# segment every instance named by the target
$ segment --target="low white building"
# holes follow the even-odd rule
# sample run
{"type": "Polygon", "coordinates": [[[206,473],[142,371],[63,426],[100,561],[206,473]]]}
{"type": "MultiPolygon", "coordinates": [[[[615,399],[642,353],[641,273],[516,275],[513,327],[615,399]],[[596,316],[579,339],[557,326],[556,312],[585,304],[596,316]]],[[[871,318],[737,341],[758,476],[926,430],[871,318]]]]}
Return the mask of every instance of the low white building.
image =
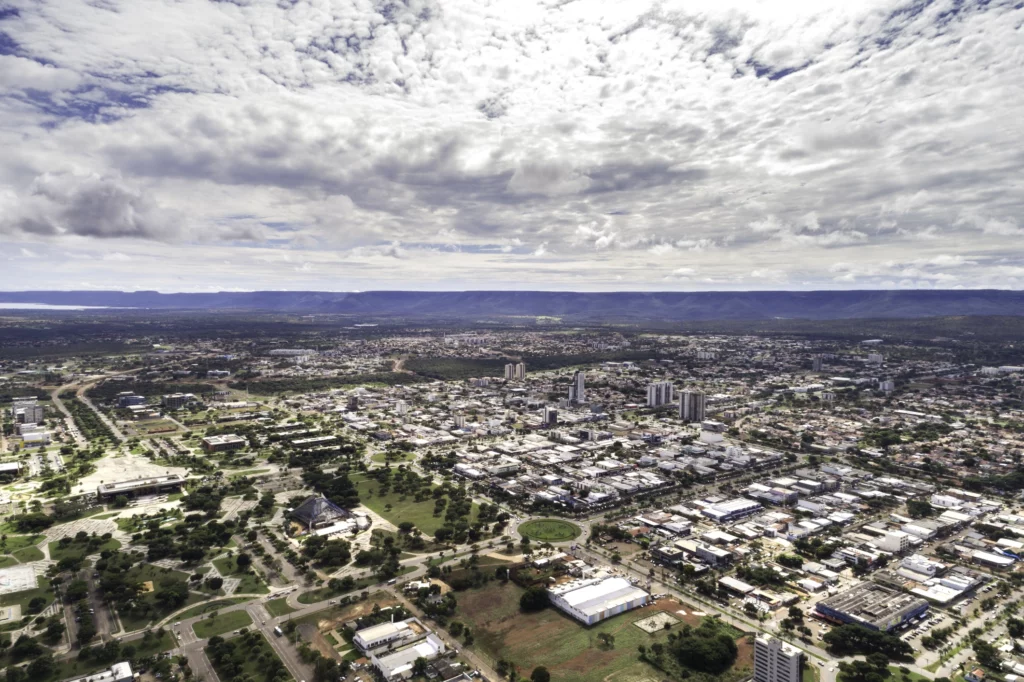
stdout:
{"type": "Polygon", "coordinates": [[[446,649],[445,644],[435,635],[431,633],[421,640],[409,646],[382,656],[373,656],[370,661],[386,681],[407,679],[412,677],[415,661],[420,658],[430,661],[445,653],[446,649]]]}
{"type": "Polygon", "coordinates": [[[362,650],[368,651],[414,634],[408,621],[403,620],[396,622],[387,622],[365,628],[356,632],[352,641],[362,650]]]}
{"type": "Polygon", "coordinates": [[[645,591],[633,585],[626,579],[619,577],[576,580],[549,588],[549,597],[552,604],[572,617],[588,625],[592,625],[618,614],[645,605],[651,596],[645,591]]]}

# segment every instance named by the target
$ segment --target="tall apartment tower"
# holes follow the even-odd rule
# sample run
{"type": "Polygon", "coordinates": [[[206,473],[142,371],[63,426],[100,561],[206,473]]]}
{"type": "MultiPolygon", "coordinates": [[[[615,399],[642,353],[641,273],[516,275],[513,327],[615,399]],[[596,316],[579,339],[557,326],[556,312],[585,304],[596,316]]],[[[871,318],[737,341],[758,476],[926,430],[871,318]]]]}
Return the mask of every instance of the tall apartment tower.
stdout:
{"type": "Polygon", "coordinates": [[[820,355],[814,355],[812,358],[812,372],[821,372],[823,367],[823,357],[820,355]]]}
{"type": "Polygon", "coordinates": [[[672,382],[657,382],[649,385],[647,391],[647,407],[658,407],[673,403],[673,394],[674,390],[672,382]]]}
{"type": "Polygon", "coordinates": [[[760,635],[755,640],[754,665],[754,682],[800,682],[802,671],[802,657],[801,652],[787,643],[768,635],[760,635]]]}
{"type": "Polygon", "coordinates": [[[521,381],[525,380],[526,372],[525,363],[521,362],[517,363],[509,363],[505,365],[504,372],[505,381],[521,381]]]}
{"type": "Polygon", "coordinates": [[[553,427],[557,425],[558,421],[558,412],[556,408],[548,406],[546,406],[543,411],[543,422],[545,426],[553,427]]]}
{"type": "Polygon", "coordinates": [[[570,403],[585,403],[585,371],[576,371],[573,376],[572,382],[570,386],[568,396],[570,403]]]}
{"type": "Polygon", "coordinates": [[[680,397],[679,414],[679,418],[685,422],[694,423],[702,422],[705,418],[706,395],[700,391],[688,391],[683,392],[680,397]]]}

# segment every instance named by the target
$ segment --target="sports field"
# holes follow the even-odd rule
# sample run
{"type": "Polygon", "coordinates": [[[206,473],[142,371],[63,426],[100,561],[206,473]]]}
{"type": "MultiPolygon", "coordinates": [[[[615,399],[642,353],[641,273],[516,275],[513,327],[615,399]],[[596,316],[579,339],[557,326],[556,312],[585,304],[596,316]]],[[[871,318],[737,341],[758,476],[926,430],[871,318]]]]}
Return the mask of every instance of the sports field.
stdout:
{"type": "Polygon", "coordinates": [[[581,535],[581,529],[576,525],[567,521],[556,519],[534,519],[525,522],[518,527],[518,532],[522,535],[536,541],[543,542],[562,542],[572,540],[581,535]]]}

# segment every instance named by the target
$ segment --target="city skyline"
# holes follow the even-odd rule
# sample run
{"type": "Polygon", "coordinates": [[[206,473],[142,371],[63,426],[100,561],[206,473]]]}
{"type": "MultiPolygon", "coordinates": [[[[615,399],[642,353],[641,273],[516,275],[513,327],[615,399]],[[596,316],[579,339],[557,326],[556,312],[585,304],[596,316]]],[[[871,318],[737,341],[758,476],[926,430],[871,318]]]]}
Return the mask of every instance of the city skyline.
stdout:
{"type": "Polygon", "coordinates": [[[1023,53],[1016,47],[1024,11],[1008,3],[875,1],[794,3],[420,2],[407,6],[350,2],[262,2],[9,0],[0,4],[0,219],[0,289],[241,290],[538,290],[613,291],[1023,288],[1020,137],[1024,130],[1023,53]]]}

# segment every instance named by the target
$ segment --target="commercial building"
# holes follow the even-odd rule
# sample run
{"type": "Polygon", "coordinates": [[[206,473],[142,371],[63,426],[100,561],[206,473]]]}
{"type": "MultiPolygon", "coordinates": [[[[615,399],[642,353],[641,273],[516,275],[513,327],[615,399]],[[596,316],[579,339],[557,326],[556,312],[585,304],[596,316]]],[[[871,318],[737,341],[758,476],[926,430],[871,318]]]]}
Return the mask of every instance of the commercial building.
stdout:
{"type": "Polygon", "coordinates": [[[858,624],[873,630],[888,631],[927,611],[930,605],[926,600],[896,591],[871,582],[865,582],[846,591],[821,601],[816,608],[817,613],[823,617],[836,622],[858,624]]]}
{"type": "Polygon", "coordinates": [[[886,532],[882,537],[875,540],[874,543],[879,549],[898,554],[902,554],[908,552],[912,548],[911,537],[908,533],[900,530],[886,532]]]}
{"type": "Polygon", "coordinates": [[[130,407],[144,405],[147,403],[145,396],[137,395],[130,391],[118,393],[116,400],[117,408],[126,409],[130,407]]]}
{"type": "Polygon", "coordinates": [[[161,405],[165,408],[171,410],[179,409],[194,401],[196,397],[192,394],[186,393],[176,393],[161,396],[161,405]]]}
{"type": "Polygon", "coordinates": [[[369,651],[398,640],[404,639],[413,635],[414,631],[408,621],[404,621],[382,623],[365,628],[356,632],[352,641],[364,652],[369,651]]]}
{"type": "Polygon", "coordinates": [[[769,635],[759,635],[755,640],[754,663],[754,682],[800,682],[802,673],[802,654],[791,645],[769,635]]]}
{"type": "Polygon", "coordinates": [[[702,514],[720,523],[726,523],[734,521],[759,512],[763,509],[762,505],[754,501],[742,498],[737,498],[732,500],[711,504],[702,509],[702,514]]]}
{"type": "Polygon", "coordinates": [[[413,676],[413,670],[416,660],[421,658],[427,661],[435,659],[445,653],[446,647],[442,640],[432,633],[421,640],[404,648],[379,657],[374,655],[371,659],[371,663],[386,681],[409,679],[413,676]]]}
{"type": "Polygon", "coordinates": [[[706,397],[704,393],[700,391],[685,391],[680,395],[679,418],[684,421],[690,423],[699,423],[704,420],[706,412],[706,397]]]}
{"type": "Polygon", "coordinates": [[[179,492],[183,487],[185,479],[177,474],[169,474],[169,475],[100,484],[97,488],[97,495],[100,501],[106,501],[121,495],[129,497],[135,497],[140,495],[179,492]]]}
{"type": "Polygon", "coordinates": [[[652,408],[667,405],[673,403],[674,388],[672,382],[657,382],[649,385],[647,391],[647,406],[652,408]]]}
{"type": "Polygon", "coordinates": [[[202,439],[202,446],[205,452],[210,453],[227,452],[244,448],[248,443],[247,439],[241,436],[234,434],[225,434],[221,435],[207,436],[202,439]]]}
{"type": "Polygon", "coordinates": [[[576,580],[549,588],[548,593],[552,604],[572,617],[587,625],[592,625],[618,614],[646,604],[650,597],[647,592],[633,585],[626,578],[616,577],[576,580]]]}
{"type": "Polygon", "coordinates": [[[120,662],[112,665],[108,669],[92,673],[86,676],[74,678],[67,682],[131,682],[135,678],[129,662],[120,662]]]}
{"type": "Polygon", "coordinates": [[[586,402],[585,395],[585,371],[574,371],[572,382],[569,389],[568,399],[570,403],[582,403],[586,402]]]}
{"type": "Polygon", "coordinates": [[[44,419],[44,406],[36,404],[22,406],[15,409],[14,414],[16,423],[22,424],[31,423],[41,423],[44,419]]]}

